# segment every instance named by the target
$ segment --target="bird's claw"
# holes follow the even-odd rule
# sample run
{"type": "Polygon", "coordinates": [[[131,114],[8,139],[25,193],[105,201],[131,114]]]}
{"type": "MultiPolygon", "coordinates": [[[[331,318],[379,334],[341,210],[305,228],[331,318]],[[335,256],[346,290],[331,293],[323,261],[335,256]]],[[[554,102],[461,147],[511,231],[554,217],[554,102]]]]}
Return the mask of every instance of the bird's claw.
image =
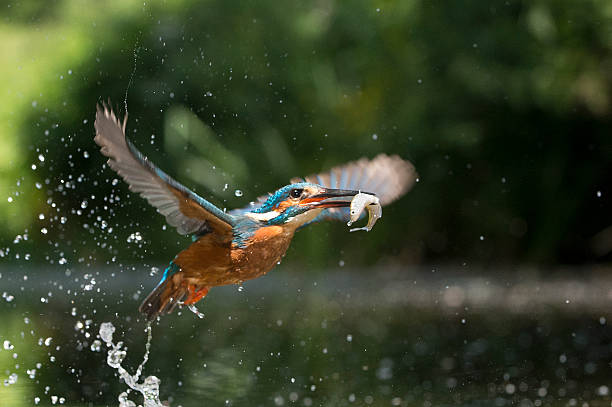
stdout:
{"type": "Polygon", "coordinates": [[[206,296],[209,290],[209,287],[205,287],[197,288],[196,285],[190,284],[188,286],[189,295],[183,303],[185,305],[189,305],[194,304],[200,300],[205,296],[206,296]]]}

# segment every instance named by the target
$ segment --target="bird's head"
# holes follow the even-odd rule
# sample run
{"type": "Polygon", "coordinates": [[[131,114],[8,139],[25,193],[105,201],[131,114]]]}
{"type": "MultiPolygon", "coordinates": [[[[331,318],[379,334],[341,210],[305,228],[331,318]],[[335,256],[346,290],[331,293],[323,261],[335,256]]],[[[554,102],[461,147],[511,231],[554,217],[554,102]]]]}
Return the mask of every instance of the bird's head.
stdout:
{"type": "Polygon", "coordinates": [[[261,207],[254,210],[248,215],[252,218],[270,225],[289,225],[298,227],[314,219],[323,209],[330,208],[350,207],[351,200],[359,191],[325,188],[319,185],[304,182],[291,184],[278,189],[275,193],[271,194],[261,207]]]}

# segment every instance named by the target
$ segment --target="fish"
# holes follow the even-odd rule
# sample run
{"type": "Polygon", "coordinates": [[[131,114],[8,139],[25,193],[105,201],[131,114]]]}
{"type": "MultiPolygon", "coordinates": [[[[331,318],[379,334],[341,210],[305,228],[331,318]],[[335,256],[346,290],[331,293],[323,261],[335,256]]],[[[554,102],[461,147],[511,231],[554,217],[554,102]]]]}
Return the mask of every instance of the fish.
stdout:
{"type": "Polygon", "coordinates": [[[364,210],[368,210],[368,222],[366,226],[359,228],[354,228],[350,229],[350,232],[358,231],[361,230],[370,231],[378,220],[382,217],[382,206],[380,205],[379,198],[373,195],[364,193],[359,193],[353,197],[350,206],[350,220],[346,226],[350,226],[360,218],[364,210]]]}

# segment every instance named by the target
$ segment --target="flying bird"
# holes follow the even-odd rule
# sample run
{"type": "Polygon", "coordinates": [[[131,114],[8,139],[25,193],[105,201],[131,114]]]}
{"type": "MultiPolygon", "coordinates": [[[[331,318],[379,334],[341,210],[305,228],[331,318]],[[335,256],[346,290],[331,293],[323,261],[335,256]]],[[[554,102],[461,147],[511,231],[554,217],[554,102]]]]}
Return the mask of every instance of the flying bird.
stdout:
{"type": "Polygon", "coordinates": [[[333,168],[328,172],[291,180],[289,184],[266,196],[258,198],[256,203],[245,208],[225,212],[170,177],[139,152],[126,136],[127,113],[121,122],[111,109],[104,104],[97,106],[94,141],[101,147],[101,153],[109,158],[108,165],[122,177],[131,191],[141,194],[181,235],[191,235],[194,242],[176,255],[165,270],[159,283],[138,308],[150,320],[171,312],[180,304],[194,304],[205,296],[211,287],[232,284],[237,284],[266,274],[281,260],[288,248],[296,231],[309,224],[326,220],[350,221],[349,208],[352,198],[359,193],[369,193],[378,197],[381,205],[386,205],[399,198],[410,189],[417,177],[413,165],[397,156],[379,155],[371,160],[363,159],[333,168]]]}

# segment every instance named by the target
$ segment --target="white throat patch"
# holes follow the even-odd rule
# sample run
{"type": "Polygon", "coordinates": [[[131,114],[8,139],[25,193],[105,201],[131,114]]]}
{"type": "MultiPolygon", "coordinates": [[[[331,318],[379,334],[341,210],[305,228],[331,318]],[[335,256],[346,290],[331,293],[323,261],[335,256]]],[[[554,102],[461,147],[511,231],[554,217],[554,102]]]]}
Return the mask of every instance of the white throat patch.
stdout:
{"type": "Polygon", "coordinates": [[[273,210],[268,212],[262,213],[257,213],[249,212],[244,215],[254,220],[259,221],[265,222],[270,220],[280,215],[281,213],[277,211],[273,210]]]}
{"type": "Polygon", "coordinates": [[[293,225],[291,226],[299,227],[306,223],[312,221],[315,217],[319,215],[323,208],[316,209],[311,209],[304,213],[298,215],[290,219],[287,223],[293,225]]]}
{"type": "MultiPolygon", "coordinates": [[[[300,226],[313,220],[317,216],[319,215],[323,208],[319,209],[312,209],[306,212],[291,218],[285,225],[290,225],[296,228],[300,226]]],[[[249,212],[244,215],[256,221],[266,222],[273,219],[281,214],[281,212],[273,210],[265,213],[257,213],[249,212]]]]}

